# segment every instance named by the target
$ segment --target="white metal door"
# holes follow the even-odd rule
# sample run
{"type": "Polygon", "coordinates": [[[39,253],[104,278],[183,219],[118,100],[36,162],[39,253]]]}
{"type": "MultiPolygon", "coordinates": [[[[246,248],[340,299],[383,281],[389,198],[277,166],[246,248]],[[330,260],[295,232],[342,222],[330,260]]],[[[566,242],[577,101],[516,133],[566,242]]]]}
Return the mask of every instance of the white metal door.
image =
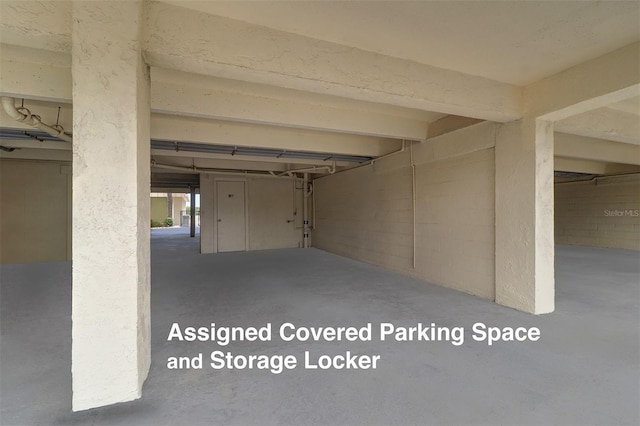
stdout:
{"type": "Polygon", "coordinates": [[[246,250],[246,231],[245,208],[245,182],[239,181],[217,181],[217,232],[218,252],[242,251],[246,250]]]}
{"type": "Polygon", "coordinates": [[[289,248],[297,248],[303,231],[296,232],[296,216],[294,203],[294,181],[287,179],[257,179],[249,182],[249,228],[251,229],[250,250],[289,248]]]}

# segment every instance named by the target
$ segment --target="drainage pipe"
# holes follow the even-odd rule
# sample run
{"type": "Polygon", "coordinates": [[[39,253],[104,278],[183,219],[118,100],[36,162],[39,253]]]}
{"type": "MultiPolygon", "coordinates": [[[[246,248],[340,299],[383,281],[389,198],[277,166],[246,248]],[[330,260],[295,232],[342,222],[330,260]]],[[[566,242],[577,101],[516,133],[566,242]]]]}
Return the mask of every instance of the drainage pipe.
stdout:
{"type": "MultiPolygon", "coordinates": [[[[315,191],[314,192],[313,187],[312,185],[311,195],[312,209],[312,213],[313,221],[311,229],[315,232],[316,228],[316,210],[315,191]]],[[[313,186],[313,182],[312,180],[312,184],[313,186]]]]}
{"type": "Polygon", "coordinates": [[[410,162],[412,173],[412,198],[413,220],[413,256],[412,254],[413,269],[417,268],[416,267],[416,179],[415,166],[413,158],[413,144],[411,144],[410,149],[410,162]]]}
{"type": "Polygon", "coordinates": [[[40,117],[37,115],[32,115],[28,109],[23,107],[16,108],[14,98],[1,96],[0,98],[3,108],[7,114],[15,120],[24,123],[33,127],[44,131],[50,135],[65,141],[68,142],[72,142],[72,138],[64,132],[63,126],[58,125],[50,126],[42,122],[40,117]]]}
{"type": "Polygon", "coordinates": [[[216,174],[237,176],[269,178],[291,179],[295,179],[299,180],[300,178],[285,176],[258,173],[247,170],[235,172],[205,168],[191,167],[176,166],[161,164],[152,161],[151,166],[158,168],[194,173],[216,174]]]}
{"type": "Polygon", "coordinates": [[[309,246],[310,233],[309,224],[309,214],[308,205],[309,197],[312,193],[312,189],[308,189],[309,185],[309,173],[305,172],[303,175],[303,188],[304,193],[303,200],[303,248],[308,248],[309,246]]]}
{"type": "Polygon", "coordinates": [[[403,140],[401,149],[382,156],[372,159],[369,164],[373,165],[378,161],[388,157],[396,155],[400,153],[405,152],[406,148],[406,140],[403,140]]]}
{"type": "MultiPolygon", "coordinates": [[[[385,155],[372,159],[364,163],[342,169],[336,172],[341,173],[350,170],[371,165],[374,166],[377,161],[402,153],[406,151],[406,140],[402,140],[402,148],[385,155]]],[[[409,141],[413,144],[415,142],[409,141]]]]}
{"type": "Polygon", "coordinates": [[[318,166],[309,168],[297,169],[293,169],[285,171],[279,174],[279,176],[288,175],[295,173],[310,173],[319,172],[325,170],[331,174],[336,173],[336,162],[334,161],[331,166],[318,166]]]}

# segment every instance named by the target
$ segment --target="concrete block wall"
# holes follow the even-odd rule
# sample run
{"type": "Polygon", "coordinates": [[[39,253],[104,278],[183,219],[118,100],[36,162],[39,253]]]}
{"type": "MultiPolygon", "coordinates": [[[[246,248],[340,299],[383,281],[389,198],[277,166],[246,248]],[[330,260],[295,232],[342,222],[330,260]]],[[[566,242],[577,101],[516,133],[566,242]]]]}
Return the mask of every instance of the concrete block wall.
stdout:
{"type": "Polygon", "coordinates": [[[494,152],[491,147],[479,151],[416,166],[416,185],[417,193],[416,216],[416,273],[423,279],[462,291],[493,300],[495,296],[494,275],[495,220],[494,209],[494,152]]]}
{"type": "Polygon", "coordinates": [[[391,269],[434,283],[490,299],[495,298],[495,216],[494,212],[495,198],[494,148],[497,126],[493,123],[481,123],[476,125],[434,138],[413,146],[411,150],[380,160],[370,165],[318,179],[314,182],[316,218],[312,241],[314,247],[391,269]],[[414,227],[413,198],[415,193],[415,232],[414,227]],[[415,169],[415,188],[413,182],[412,158],[415,169]]]}
{"type": "Polygon", "coordinates": [[[640,174],[623,176],[598,178],[588,181],[559,183],[555,183],[555,234],[556,244],[577,245],[598,247],[640,250],[640,174]]]}
{"type": "Polygon", "coordinates": [[[321,249],[398,271],[409,271],[413,263],[413,229],[412,172],[408,162],[409,156],[405,153],[397,157],[382,161],[372,166],[366,166],[323,178],[314,181],[315,201],[315,228],[312,233],[312,245],[321,249]],[[394,167],[389,167],[394,161],[398,164],[394,167]]]}
{"type": "Polygon", "coordinates": [[[50,161],[7,159],[0,159],[0,263],[21,263],[71,260],[71,163],[62,161],[50,161]]]}

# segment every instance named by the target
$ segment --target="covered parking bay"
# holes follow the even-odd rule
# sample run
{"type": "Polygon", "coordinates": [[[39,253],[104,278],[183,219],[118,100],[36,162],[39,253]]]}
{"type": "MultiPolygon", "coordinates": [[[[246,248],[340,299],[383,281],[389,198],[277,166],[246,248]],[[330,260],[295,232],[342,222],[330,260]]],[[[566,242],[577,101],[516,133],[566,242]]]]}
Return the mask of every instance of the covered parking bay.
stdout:
{"type": "Polygon", "coordinates": [[[532,424],[540,415],[550,422],[579,423],[591,419],[637,423],[637,410],[627,403],[637,396],[637,339],[637,272],[640,234],[640,5],[637,1],[529,2],[223,2],[164,0],[97,1],[71,0],[30,2],[0,1],[0,255],[2,290],[2,409],[12,421],[58,403],[58,392],[71,397],[55,419],[134,422],[159,419],[168,407],[179,413],[217,410],[231,421],[252,422],[252,412],[284,423],[345,421],[355,423],[378,419],[435,423],[513,421],[516,406],[532,424]],[[171,360],[187,365],[198,352],[211,352],[213,342],[166,341],[170,326],[232,326],[261,326],[265,321],[276,326],[285,320],[306,327],[380,325],[441,327],[442,332],[479,323],[527,330],[527,341],[487,345],[469,338],[461,345],[444,342],[285,342],[270,340],[224,346],[249,357],[262,351],[357,352],[380,357],[376,370],[297,370],[278,373],[250,370],[172,369],[171,360]],[[189,237],[164,235],[149,226],[190,222],[189,237]],[[603,390],[601,411],[581,406],[603,390]],[[21,402],[42,397],[40,407],[21,402]]]}
{"type": "Polygon", "coordinates": [[[2,353],[2,419],[4,424],[264,424],[519,423],[544,424],[552,423],[637,424],[639,336],[637,332],[640,270],[635,251],[559,246],[556,251],[557,305],[553,315],[532,316],[478,298],[315,249],[291,249],[199,255],[197,242],[179,229],[152,234],[152,363],[141,401],[70,414],[71,276],[69,262],[2,266],[2,353]],[[171,323],[254,325],[289,322],[303,326],[360,325],[385,321],[410,326],[418,320],[449,326],[470,326],[480,319],[489,325],[539,327],[542,335],[538,342],[497,343],[492,346],[469,339],[457,347],[448,342],[400,342],[390,341],[317,343],[283,342],[236,342],[222,348],[211,342],[167,342],[171,323]],[[167,357],[208,353],[217,349],[245,354],[301,354],[306,350],[317,353],[375,353],[381,356],[377,370],[288,370],[276,375],[264,370],[166,369],[167,357]]]}

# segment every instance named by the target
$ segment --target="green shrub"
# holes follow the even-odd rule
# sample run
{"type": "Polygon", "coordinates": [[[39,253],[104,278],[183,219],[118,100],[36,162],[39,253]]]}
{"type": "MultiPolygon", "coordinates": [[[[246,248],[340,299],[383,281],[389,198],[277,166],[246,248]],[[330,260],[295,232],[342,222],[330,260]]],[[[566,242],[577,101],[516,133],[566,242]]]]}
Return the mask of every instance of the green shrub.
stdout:
{"type": "Polygon", "coordinates": [[[169,217],[164,220],[164,226],[168,227],[172,227],[173,225],[173,219],[169,217]]]}
{"type": "Polygon", "coordinates": [[[163,227],[164,225],[160,222],[152,219],[151,222],[151,226],[152,228],[163,227]]]}

